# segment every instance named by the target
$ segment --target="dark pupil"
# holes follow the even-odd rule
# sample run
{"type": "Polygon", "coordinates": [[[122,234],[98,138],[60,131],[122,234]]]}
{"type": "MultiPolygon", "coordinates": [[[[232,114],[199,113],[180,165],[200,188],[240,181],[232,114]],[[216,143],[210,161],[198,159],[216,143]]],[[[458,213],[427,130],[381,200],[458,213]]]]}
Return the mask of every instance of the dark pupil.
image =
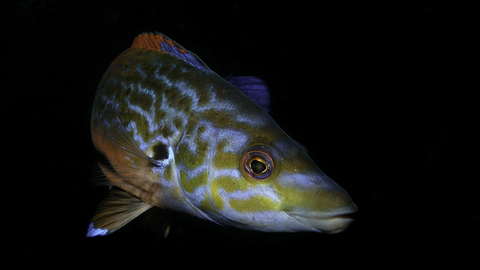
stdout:
{"type": "Polygon", "coordinates": [[[153,152],[153,156],[152,158],[156,160],[163,160],[168,158],[168,149],[166,145],[162,143],[158,143],[152,148],[153,152]]]}
{"type": "Polygon", "coordinates": [[[251,163],[251,168],[254,173],[259,174],[263,173],[266,169],[266,165],[262,162],[257,160],[253,160],[251,163]]]}

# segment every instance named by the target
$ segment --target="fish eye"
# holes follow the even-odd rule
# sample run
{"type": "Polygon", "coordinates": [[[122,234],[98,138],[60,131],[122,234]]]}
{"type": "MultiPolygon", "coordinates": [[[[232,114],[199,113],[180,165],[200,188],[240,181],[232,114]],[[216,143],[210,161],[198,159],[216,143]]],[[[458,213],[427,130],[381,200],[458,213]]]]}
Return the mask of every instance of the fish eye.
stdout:
{"type": "Polygon", "coordinates": [[[246,150],[242,160],[242,168],[246,175],[253,179],[258,181],[262,181],[267,179],[271,176],[274,169],[274,164],[273,159],[271,154],[271,150],[264,146],[253,146],[246,150]]]}

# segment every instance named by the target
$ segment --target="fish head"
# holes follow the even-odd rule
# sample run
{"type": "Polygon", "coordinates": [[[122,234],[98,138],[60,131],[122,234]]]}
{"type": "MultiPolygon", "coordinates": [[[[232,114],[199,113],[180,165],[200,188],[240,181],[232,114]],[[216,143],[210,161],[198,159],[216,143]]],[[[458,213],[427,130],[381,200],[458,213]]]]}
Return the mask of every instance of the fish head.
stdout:
{"type": "MultiPolygon", "coordinates": [[[[244,144],[237,144],[238,148],[227,156],[227,153],[216,153],[223,156],[215,157],[225,163],[223,167],[237,168],[222,174],[214,173],[209,177],[208,190],[209,204],[205,210],[212,214],[212,219],[216,219],[223,224],[227,224],[246,229],[274,232],[285,232],[308,231],[328,233],[336,233],[344,230],[353,220],[349,215],[358,210],[347,192],[321,171],[309,156],[304,147],[289,137],[275,124],[269,128],[270,136],[254,135],[244,144]]],[[[219,166],[214,166],[213,170],[218,172],[219,166]]],[[[234,141],[236,136],[231,136],[234,141]]]]}
{"type": "Polygon", "coordinates": [[[153,206],[183,212],[221,224],[230,225],[245,229],[276,232],[310,231],[332,233],[343,231],[352,220],[348,215],[358,210],[349,195],[318,168],[302,146],[288,136],[275,122],[267,112],[270,106],[268,89],[262,80],[246,76],[225,80],[206,66],[202,60],[179,44],[160,33],[144,33],[137,37],[130,48],[116,58],[103,77],[98,89],[92,110],[92,140],[100,157],[99,166],[105,176],[97,182],[102,185],[117,186],[101,204],[89,227],[88,236],[105,235],[117,230],[153,206]]]}

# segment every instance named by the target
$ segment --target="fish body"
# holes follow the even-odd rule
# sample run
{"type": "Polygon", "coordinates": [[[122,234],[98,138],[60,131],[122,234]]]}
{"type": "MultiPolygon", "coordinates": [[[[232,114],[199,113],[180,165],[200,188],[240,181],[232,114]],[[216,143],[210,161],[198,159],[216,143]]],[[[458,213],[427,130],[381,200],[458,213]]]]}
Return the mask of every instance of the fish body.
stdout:
{"type": "Polygon", "coordinates": [[[194,54],[161,33],[144,33],[135,38],[132,46],[115,59],[104,75],[98,88],[93,107],[91,124],[93,144],[102,157],[98,163],[105,176],[98,183],[116,187],[100,205],[89,227],[87,236],[105,235],[113,232],[150,208],[155,207],[184,212],[215,223],[247,229],[274,232],[311,231],[333,233],[344,230],[352,220],[348,215],[358,210],[349,195],[315,165],[302,146],[288,136],[276,123],[265,110],[237,87],[265,90],[261,82],[245,83],[245,79],[227,81],[211,70],[194,54]]]}

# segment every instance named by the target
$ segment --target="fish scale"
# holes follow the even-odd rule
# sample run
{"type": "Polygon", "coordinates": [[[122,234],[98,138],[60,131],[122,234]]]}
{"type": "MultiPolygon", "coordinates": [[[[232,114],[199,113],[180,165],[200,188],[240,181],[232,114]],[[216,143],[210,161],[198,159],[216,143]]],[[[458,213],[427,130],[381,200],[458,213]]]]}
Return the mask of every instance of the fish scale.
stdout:
{"type": "MultiPolygon", "coordinates": [[[[88,236],[104,235],[113,232],[152,206],[184,212],[219,224],[264,231],[304,231],[337,232],[343,230],[352,220],[345,215],[356,211],[356,207],[346,192],[325,175],[311,160],[301,146],[286,135],[263,109],[234,85],[219,76],[208,68],[198,57],[161,33],[146,33],[137,37],[132,46],[115,59],[108,69],[99,85],[92,112],[92,138],[97,151],[109,162],[99,163],[107,179],[100,183],[120,188],[101,204],[89,227],[88,236]],[[257,168],[251,166],[253,160],[264,165],[257,168]],[[119,210],[117,205],[126,205],[119,210]]],[[[241,83],[242,79],[232,80],[248,87],[248,92],[263,91],[267,89],[257,78],[243,77],[248,79],[248,83],[241,83]]],[[[268,97],[268,93],[255,95],[261,97],[268,97]]]]}

